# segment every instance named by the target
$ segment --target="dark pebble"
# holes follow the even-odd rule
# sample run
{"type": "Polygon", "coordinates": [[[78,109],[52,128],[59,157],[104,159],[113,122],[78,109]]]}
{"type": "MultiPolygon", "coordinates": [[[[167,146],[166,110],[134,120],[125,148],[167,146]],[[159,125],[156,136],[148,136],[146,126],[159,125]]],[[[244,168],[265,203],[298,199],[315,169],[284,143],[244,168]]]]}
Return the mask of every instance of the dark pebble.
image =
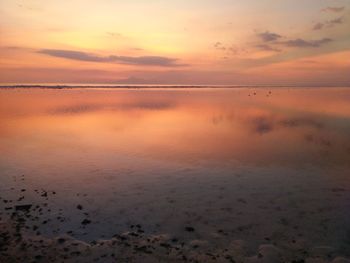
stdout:
{"type": "Polygon", "coordinates": [[[81,223],[82,225],[86,225],[91,223],[91,221],[87,219],[84,219],[81,223]]]}
{"type": "Polygon", "coordinates": [[[185,230],[189,232],[193,232],[196,230],[192,227],[188,227],[190,226],[186,227],[185,226],[185,230]]]}
{"type": "Polygon", "coordinates": [[[15,208],[18,212],[19,210],[22,211],[26,211],[31,210],[29,209],[33,206],[30,204],[26,205],[16,205],[15,208]]]}

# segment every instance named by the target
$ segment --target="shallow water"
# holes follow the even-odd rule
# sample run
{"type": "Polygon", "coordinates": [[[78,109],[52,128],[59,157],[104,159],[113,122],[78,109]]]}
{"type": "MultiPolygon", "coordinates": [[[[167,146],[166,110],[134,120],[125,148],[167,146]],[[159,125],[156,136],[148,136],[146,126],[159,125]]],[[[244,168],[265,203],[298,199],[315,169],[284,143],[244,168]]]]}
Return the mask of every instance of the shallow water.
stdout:
{"type": "Polygon", "coordinates": [[[331,246],[338,255],[350,256],[350,88],[256,88],[108,89],[91,88],[58,89],[0,89],[0,208],[2,221],[12,220],[16,204],[32,204],[31,217],[25,219],[24,233],[51,238],[67,233],[77,239],[87,241],[112,238],[116,234],[128,231],[138,224],[145,235],[163,234],[187,242],[202,240],[217,248],[236,240],[244,240],[249,254],[254,254],[259,245],[268,243],[288,250],[294,244],[299,244],[306,249],[322,246],[331,246]]]}

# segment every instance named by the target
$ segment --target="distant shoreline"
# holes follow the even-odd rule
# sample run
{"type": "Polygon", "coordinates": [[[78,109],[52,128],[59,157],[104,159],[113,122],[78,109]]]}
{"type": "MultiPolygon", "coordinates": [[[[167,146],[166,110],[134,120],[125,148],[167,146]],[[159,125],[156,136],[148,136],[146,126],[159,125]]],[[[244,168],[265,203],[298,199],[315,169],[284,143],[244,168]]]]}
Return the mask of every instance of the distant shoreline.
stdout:
{"type": "Polygon", "coordinates": [[[13,84],[4,85],[0,84],[0,89],[25,88],[30,88],[53,89],[63,89],[86,88],[97,88],[120,89],[167,89],[182,88],[192,89],[203,88],[207,89],[224,88],[350,88],[350,85],[335,85],[331,86],[305,85],[162,85],[140,84],[133,84],[135,85],[123,84],[118,85],[110,84],[71,84],[67,85],[41,84],[13,84]]]}

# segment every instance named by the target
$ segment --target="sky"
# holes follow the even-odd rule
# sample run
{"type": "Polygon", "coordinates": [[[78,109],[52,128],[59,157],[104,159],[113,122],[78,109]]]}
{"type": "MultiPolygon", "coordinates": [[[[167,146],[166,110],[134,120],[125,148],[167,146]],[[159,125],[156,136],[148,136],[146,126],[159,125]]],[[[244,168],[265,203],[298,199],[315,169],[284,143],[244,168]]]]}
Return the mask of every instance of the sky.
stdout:
{"type": "Polygon", "coordinates": [[[168,84],[266,85],[306,85],[335,86],[350,85],[350,0],[179,0],[175,1],[157,0],[73,0],[69,1],[39,0],[0,0],[0,83],[47,83],[168,84]]]}

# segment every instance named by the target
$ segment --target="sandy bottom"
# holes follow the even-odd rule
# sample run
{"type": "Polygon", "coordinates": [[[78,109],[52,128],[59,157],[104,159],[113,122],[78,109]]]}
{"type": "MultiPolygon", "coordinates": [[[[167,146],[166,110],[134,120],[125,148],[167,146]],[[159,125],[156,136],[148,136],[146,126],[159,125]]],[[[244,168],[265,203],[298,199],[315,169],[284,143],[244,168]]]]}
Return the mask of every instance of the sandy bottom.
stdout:
{"type": "Polygon", "coordinates": [[[101,177],[108,181],[100,184],[87,179],[84,184],[68,180],[67,185],[50,183],[41,183],[28,175],[9,177],[6,186],[1,193],[0,262],[204,262],[349,262],[350,251],[349,196],[349,185],[346,174],[341,170],[332,169],[333,177],[327,176],[330,171],[309,168],[297,170],[269,168],[259,169],[245,168],[226,171],[222,170],[217,174],[202,175],[209,169],[203,168],[199,170],[186,170],[172,174],[150,177],[146,180],[142,180],[142,176],[135,175],[114,183],[115,178],[109,176],[101,177]]]}
{"type": "Polygon", "coordinates": [[[129,231],[119,235],[115,235],[112,239],[104,240],[100,240],[89,243],[77,240],[68,235],[64,235],[51,239],[40,236],[22,236],[19,224],[0,223],[0,236],[1,262],[186,262],[184,261],[193,262],[322,262],[345,263],[350,261],[343,257],[336,256],[335,250],[331,247],[325,246],[313,247],[309,252],[305,249],[304,244],[297,242],[291,244],[287,247],[279,247],[272,244],[263,244],[259,246],[256,252],[252,255],[248,252],[247,246],[243,240],[234,240],[220,248],[210,246],[210,241],[194,239],[188,242],[184,242],[168,235],[146,235],[139,224],[129,231]]]}

